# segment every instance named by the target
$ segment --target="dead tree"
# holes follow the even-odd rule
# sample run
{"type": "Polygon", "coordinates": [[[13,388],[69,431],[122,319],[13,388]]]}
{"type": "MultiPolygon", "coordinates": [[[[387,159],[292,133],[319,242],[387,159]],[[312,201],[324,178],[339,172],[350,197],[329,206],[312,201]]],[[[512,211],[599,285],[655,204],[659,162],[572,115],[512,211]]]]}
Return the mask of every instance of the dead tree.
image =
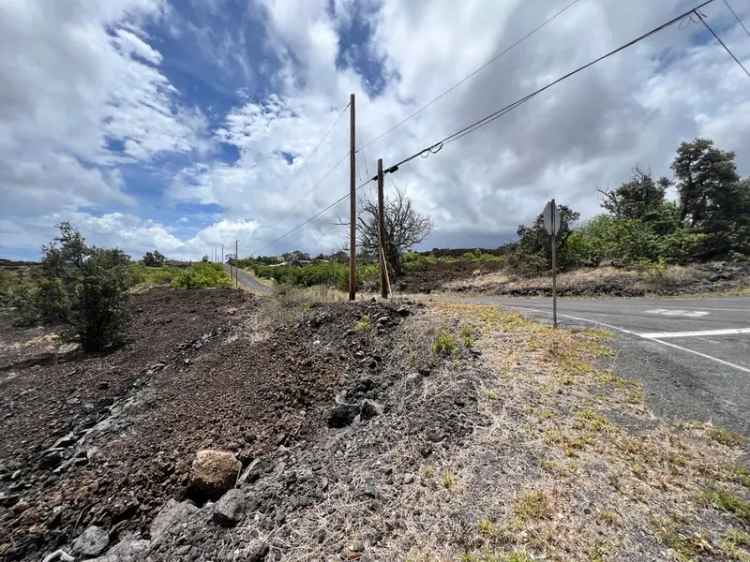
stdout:
{"type": "MultiPolygon", "coordinates": [[[[395,196],[386,198],[384,204],[385,221],[384,246],[383,250],[392,275],[397,276],[401,275],[401,255],[412,246],[421,242],[428,236],[432,229],[432,224],[429,218],[418,213],[414,210],[411,200],[398,190],[395,190],[395,196]]],[[[375,257],[379,256],[378,210],[377,203],[368,199],[363,202],[358,214],[357,227],[361,249],[367,254],[375,257]]]]}

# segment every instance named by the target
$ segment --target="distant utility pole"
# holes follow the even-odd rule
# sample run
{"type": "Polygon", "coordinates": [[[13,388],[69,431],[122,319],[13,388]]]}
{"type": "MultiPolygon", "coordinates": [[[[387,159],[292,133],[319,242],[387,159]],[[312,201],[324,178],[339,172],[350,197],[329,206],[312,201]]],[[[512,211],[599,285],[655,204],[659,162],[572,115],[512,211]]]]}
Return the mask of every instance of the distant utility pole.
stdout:
{"type": "Polygon", "coordinates": [[[237,264],[239,259],[238,250],[238,241],[236,238],[235,245],[235,254],[234,258],[235,276],[235,288],[238,289],[238,272],[237,268],[238,266],[237,264]]]}
{"type": "Polygon", "coordinates": [[[355,177],[356,171],[355,142],[355,96],[353,92],[350,96],[350,245],[349,268],[349,300],[352,301],[356,299],[356,284],[357,280],[356,263],[356,192],[355,177]]]}
{"type": "Polygon", "coordinates": [[[384,186],[383,163],[382,159],[378,159],[377,169],[378,187],[378,232],[380,255],[380,277],[381,295],[384,299],[388,297],[388,284],[386,268],[386,262],[384,248],[384,232],[385,228],[384,207],[384,186]]]}
{"type": "Polygon", "coordinates": [[[222,243],[221,248],[221,262],[223,265],[224,261],[224,246],[222,243]]]}

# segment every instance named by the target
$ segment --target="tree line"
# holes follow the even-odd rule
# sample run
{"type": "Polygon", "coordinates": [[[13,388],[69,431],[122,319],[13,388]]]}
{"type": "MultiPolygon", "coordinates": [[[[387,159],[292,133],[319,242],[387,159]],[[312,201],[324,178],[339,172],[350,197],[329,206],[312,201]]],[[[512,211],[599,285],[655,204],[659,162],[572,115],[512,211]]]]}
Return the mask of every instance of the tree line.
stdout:
{"type": "MultiPolygon", "coordinates": [[[[631,265],[646,262],[681,263],[719,259],[740,259],[750,257],[750,178],[740,178],[736,169],[735,153],[718,149],[710,139],[698,138],[693,141],[680,143],[671,166],[673,177],[655,179],[651,173],[636,167],[631,178],[614,189],[600,190],[604,212],[577,228],[573,227],[581,215],[566,205],[560,205],[561,229],[556,243],[560,268],[595,266],[608,262],[624,265],[631,265]],[[677,200],[667,200],[667,189],[676,188],[677,200]]],[[[543,229],[543,218],[540,214],[532,224],[519,226],[517,232],[519,239],[511,247],[508,263],[518,273],[532,275],[542,274],[551,268],[551,250],[549,238],[543,229]]]]}

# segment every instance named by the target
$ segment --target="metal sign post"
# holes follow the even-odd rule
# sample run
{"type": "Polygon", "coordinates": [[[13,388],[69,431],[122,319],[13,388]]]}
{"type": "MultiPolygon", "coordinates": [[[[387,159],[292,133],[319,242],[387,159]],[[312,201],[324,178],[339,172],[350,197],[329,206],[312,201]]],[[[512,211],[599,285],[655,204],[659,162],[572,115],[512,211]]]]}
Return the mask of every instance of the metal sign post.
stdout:
{"type": "Polygon", "coordinates": [[[553,303],[553,327],[557,328],[558,323],[557,318],[557,295],[556,280],[557,266],[556,243],[557,236],[560,230],[560,211],[553,198],[545,207],[543,214],[544,224],[545,231],[550,235],[551,245],[552,267],[552,281],[553,303]]]}

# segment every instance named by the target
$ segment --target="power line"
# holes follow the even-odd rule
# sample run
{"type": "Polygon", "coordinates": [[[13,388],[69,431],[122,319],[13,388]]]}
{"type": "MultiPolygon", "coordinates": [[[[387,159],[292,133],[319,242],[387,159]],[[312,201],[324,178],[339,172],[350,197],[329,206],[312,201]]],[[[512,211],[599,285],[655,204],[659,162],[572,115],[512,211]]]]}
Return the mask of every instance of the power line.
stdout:
{"type": "Polygon", "coordinates": [[[476,130],[487,125],[559,83],[626,49],[676,23],[701,9],[715,0],[706,0],[697,6],[635,38],[620,46],[548,83],[542,87],[495,111],[477,120],[403,159],[385,170],[384,173],[393,173],[402,165],[420,156],[439,152],[445,144],[458,140],[476,130]]]}
{"type": "Polygon", "coordinates": [[[722,0],[728,9],[733,15],[746,34],[750,37],[750,31],[736,12],[731,5],[728,0],[722,0]]]}
{"type": "Polygon", "coordinates": [[[461,85],[475,76],[500,58],[531,37],[567,11],[581,0],[574,0],[545,20],[539,25],[494,55],[488,60],[467,75],[407,116],[360,148],[374,144],[400,127],[404,124],[453,91],[461,85]]]}
{"type": "Polygon", "coordinates": [[[700,13],[696,11],[696,14],[700,20],[704,25],[711,33],[724,49],[734,60],[737,64],[745,73],[750,78],[750,72],[729,48],[713,29],[707,22],[704,17],[700,13]]]}
{"type": "MultiPolygon", "coordinates": [[[[348,192],[345,195],[337,199],[320,211],[300,224],[294,227],[277,238],[270,241],[271,245],[276,243],[314,221],[318,218],[337,205],[351,196],[348,192]]],[[[358,189],[365,186],[373,180],[367,179],[367,180],[359,184],[356,189],[358,189]]]]}

